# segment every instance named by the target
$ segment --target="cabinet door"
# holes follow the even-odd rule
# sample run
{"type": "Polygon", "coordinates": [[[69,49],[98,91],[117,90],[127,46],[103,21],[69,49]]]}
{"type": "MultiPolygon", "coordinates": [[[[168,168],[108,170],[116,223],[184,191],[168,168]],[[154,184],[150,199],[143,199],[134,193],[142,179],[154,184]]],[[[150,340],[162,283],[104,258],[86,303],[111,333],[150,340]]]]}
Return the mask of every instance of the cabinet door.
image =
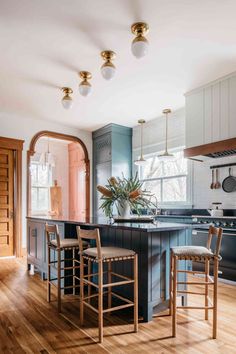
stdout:
{"type": "Polygon", "coordinates": [[[102,135],[102,136],[95,139],[93,144],[94,163],[97,164],[106,162],[111,160],[111,134],[109,133],[102,135]]]}
{"type": "Polygon", "coordinates": [[[43,259],[43,228],[41,223],[37,222],[29,222],[28,225],[28,256],[33,258],[35,263],[40,264],[42,263],[43,259]]]}
{"type": "Polygon", "coordinates": [[[94,173],[94,216],[104,216],[103,212],[100,208],[102,202],[101,199],[101,193],[100,193],[96,190],[97,185],[103,185],[103,186],[107,184],[107,180],[111,177],[111,165],[110,161],[105,163],[99,164],[95,166],[94,173]]]}
{"type": "Polygon", "coordinates": [[[204,91],[203,89],[196,92],[186,96],[186,146],[187,148],[204,144],[204,91]]]}

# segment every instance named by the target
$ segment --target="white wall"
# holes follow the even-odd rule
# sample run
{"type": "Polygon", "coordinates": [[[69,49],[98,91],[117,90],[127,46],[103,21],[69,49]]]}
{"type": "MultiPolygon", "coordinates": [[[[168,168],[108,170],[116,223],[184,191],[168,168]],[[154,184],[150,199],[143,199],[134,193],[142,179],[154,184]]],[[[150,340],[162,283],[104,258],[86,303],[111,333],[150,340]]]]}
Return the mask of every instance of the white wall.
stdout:
{"type": "MultiPolygon", "coordinates": [[[[54,131],[59,133],[63,133],[73,135],[79,137],[85,144],[88,150],[89,158],[91,164],[92,158],[92,137],[91,132],[80,130],[76,128],[68,127],[65,125],[58,124],[50,121],[33,119],[24,118],[4,113],[0,113],[0,136],[19,139],[25,140],[23,153],[22,180],[22,199],[23,203],[22,207],[23,227],[23,233],[22,246],[26,248],[26,199],[27,181],[26,177],[27,153],[31,139],[38,132],[44,130],[54,131]]],[[[91,167],[89,171],[92,171],[91,167]]],[[[66,117],[65,120],[66,123],[66,117]]]]}
{"type": "MultiPolygon", "coordinates": [[[[50,139],[49,144],[50,151],[53,155],[55,160],[55,166],[52,170],[52,174],[53,180],[57,180],[58,184],[61,188],[62,192],[62,212],[64,217],[68,218],[69,202],[69,179],[68,146],[68,142],[61,140],[50,139]]],[[[42,138],[37,141],[36,148],[35,147],[36,152],[40,154],[48,151],[48,139],[42,138]]],[[[33,157],[34,158],[35,154],[33,157]]]]}
{"type": "MultiPolygon", "coordinates": [[[[225,164],[233,162],[236,162],[236,156],[232,156],[228,157],[214,159],[210,159],[204,162],[205,163],[194,162],[193,185],[193,194],[194,208],[206,208],[211,207],[211,202],[222,202],[222,207],[225,209],[236,209],[236,192],[228,193],[224,192],[222,188],[220,189],[210,189],[210,186],[212,177],[211,173],[210,166],[214,165],[225,164]]],[[[230,174],[228,168],[223,168],[218,170],[219,172],[219,180],[222,184],[222,180],[230,174]]],[[[236,167],[234,166],[231,171],[234,176],[236,176],[236,167]]]]}
{"type": "MultiPolygon", "coordinates": [[[[192,203],[194,208],[209,208],[212,202],[222,202],[225,209],[230,208],[236,208],[236,192],[230,193],[225,193],[222,189],[214,190],[210,190],[211,176],[211,171],[209,167],[212,165],[225,164],[232,161],[236,162],[236,157],[231,157],[216,159],[210,159],[206,162],[201,163],[199,162],[190,163],[190,165],[192,176],[192,203]]],[[[165,129],[165,118],[162,116],[148,122],[144,126],[144,155],[162,151],[164,147],[165,129]]],[[[169,118],[169,134],[168,145],[170,149],[182,146],[185,146],[185,109],[183,108],[172,113],[169,118]]],[[[136,126],[133,130],[133,160],[135,160],[139,157],[140,151],[140,127],[136,126]]],[[[224,168],[219,171],[219,178],[221,182],[228,174],[228,168],[224,168]]],[[[234,167],[231,172],[236,176],[236,168],[234,167]]]]}

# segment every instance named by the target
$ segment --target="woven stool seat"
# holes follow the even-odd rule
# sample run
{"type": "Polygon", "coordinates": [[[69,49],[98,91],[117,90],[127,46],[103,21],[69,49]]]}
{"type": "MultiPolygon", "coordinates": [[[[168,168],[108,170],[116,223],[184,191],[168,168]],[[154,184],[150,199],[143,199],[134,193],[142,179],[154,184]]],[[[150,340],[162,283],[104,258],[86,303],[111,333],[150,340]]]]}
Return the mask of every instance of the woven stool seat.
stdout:
{"type": "MultiPolygon", "coordinates": [[[[104,260],[113,259],[117,259],[128,258],[133,257],[135,254],[136,253],[132,250],[122,248],[114,247],[101,247],[101,252],[103,261],[104,260]]],[[[98,258],[98,252],[96,247],[94,248],[90,248],[83,251],[83,255],[86,256],[91,257],[97,260],[98,258]]]]}
{"type": "MultiPolygon", "coordinates": [[[[66,248],[73,248],[71,247],[79,248],[79,243],[78,239],[66,238],[68,239],[60,239],[60,247],[61,249],[66,248]]],[[[57,247],[57,241],[55,238],[53,241],[52,239],[50,243],[54,246],[57,247]]],[[[83,246],[85,247],[89,245],[88,244],[87,242],[83,242],[83,246]]]]}
{"type": "Polygon", "coordinates": [[[172,250],[173,254],[177,256],[196,257],[194,256],[205,257],[212,257],[214,256],[210,249],[205,248],[207,247],[197,246],[180,246],[176,247],[173,247],[172,250]]]}

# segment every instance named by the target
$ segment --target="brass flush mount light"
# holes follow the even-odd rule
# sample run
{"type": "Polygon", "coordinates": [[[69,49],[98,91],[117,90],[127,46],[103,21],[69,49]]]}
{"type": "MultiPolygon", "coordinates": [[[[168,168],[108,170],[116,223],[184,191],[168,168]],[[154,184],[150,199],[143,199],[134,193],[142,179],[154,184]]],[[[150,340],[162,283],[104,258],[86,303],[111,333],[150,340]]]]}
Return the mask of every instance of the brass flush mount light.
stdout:
{"type": "Polygon", "coordinates": [[[159,155],[158,156],[159,160],[164,161],[173,161],[175,160],[175,156],[174,155],[169,153],[168,150],[168,116],[171,112],[171,109],[164,109],[163,112],[164,116],[165,114],[166,122],[166,128],[165,145],[165,152],[163,154],[159,155]]]}
{"type": "Polygon", "coordinates": [[[81,71],[79,74],[79,75],[82,80],[79,86],[79,91],[82,96],[88,96],[91,92],[91,84],[87,81],[90,80],[92,78],[92,74],[90,72],[86,71],[81,71]]]}
{"type": "Polygon", "coordinates": [[[101,54],[102,57],[105,61],[101,68],[101,73],[104,79],[109,80],[110,80],[114,77],[116,68],[112,62],[112,60],[114,60],[116,56],[115,52],[108,50],[104,51],[102,51],[101,54]]]}
{"type": "Polygon", "coordinates": [[[62,87],[61,91],[62,90],[64,94],[64,95],[62,99],[62,104],[65,109],[70,109],[72,107],[73,103],[73,101],[70,95],[74,92],[73,91],[71,88],[67,87],[62,87]]]}
{"type": "Polygon", "coordinates": [[[144,35],[148,33],[149,29],[149,27],[147,23],[141,22],[136,22],[138,23],[134,23],[131,27],[132,34],[133,33],[136,37],[133,41],[131,47],[132,52],[135,57],[139,59],[140,58],[141,58],[147,54],[148,50],[149,43],[148,42],[144,35]]]}
{"type": "Polygon", "coordinates": [[[139,122],[138,123],[140,124],[141,128],[140,141],[141,139],[140,151],[141,149],[140,153],[140,157],[139,159],[134,161],[135,165],[141,166],[145,165],[147,161],[144,159],[143,154],[143,124],[145,124],[145,120],[141,119],[137,121],[139,122]]]}

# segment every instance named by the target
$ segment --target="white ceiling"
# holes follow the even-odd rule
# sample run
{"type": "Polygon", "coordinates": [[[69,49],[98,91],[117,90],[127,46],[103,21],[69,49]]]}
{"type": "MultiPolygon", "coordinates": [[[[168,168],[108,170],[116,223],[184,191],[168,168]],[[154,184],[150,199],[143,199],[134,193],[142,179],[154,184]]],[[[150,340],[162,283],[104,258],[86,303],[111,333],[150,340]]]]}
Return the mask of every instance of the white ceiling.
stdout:
{"type": "Polygon", "coordinates": [[[84,129],[93,130],[110,122],[130,126],[134,126],[140,117],[150,120],[160,115],[163,108],[169,107],[174,110],[184,105],[184,93],[188,90],[236,70],[236,0],[90,0],[0,0],[0,111],[17,114],[21,116],[54,121],[84,129]],[[131,55],[130,46],[133,36],[130,31],[130,24],[142,20],[148,22],[150,31],[147,37],[150,43],[149,55],[139,61],[131,55]],[[100,52],[105,49],[114,50],[117,54],[116,64],[117,72],[113,81],[108,82],[101,78],[99,69],[102,63],[100,52]],[[87,70],[92,72],[93,93],[86,99],[78,94],[78,71],[87,70]],[[58,88],[68,86],[74,89],[74,107],[69,111],[64,110],[60,102],[62,94],[58,88]]]}

